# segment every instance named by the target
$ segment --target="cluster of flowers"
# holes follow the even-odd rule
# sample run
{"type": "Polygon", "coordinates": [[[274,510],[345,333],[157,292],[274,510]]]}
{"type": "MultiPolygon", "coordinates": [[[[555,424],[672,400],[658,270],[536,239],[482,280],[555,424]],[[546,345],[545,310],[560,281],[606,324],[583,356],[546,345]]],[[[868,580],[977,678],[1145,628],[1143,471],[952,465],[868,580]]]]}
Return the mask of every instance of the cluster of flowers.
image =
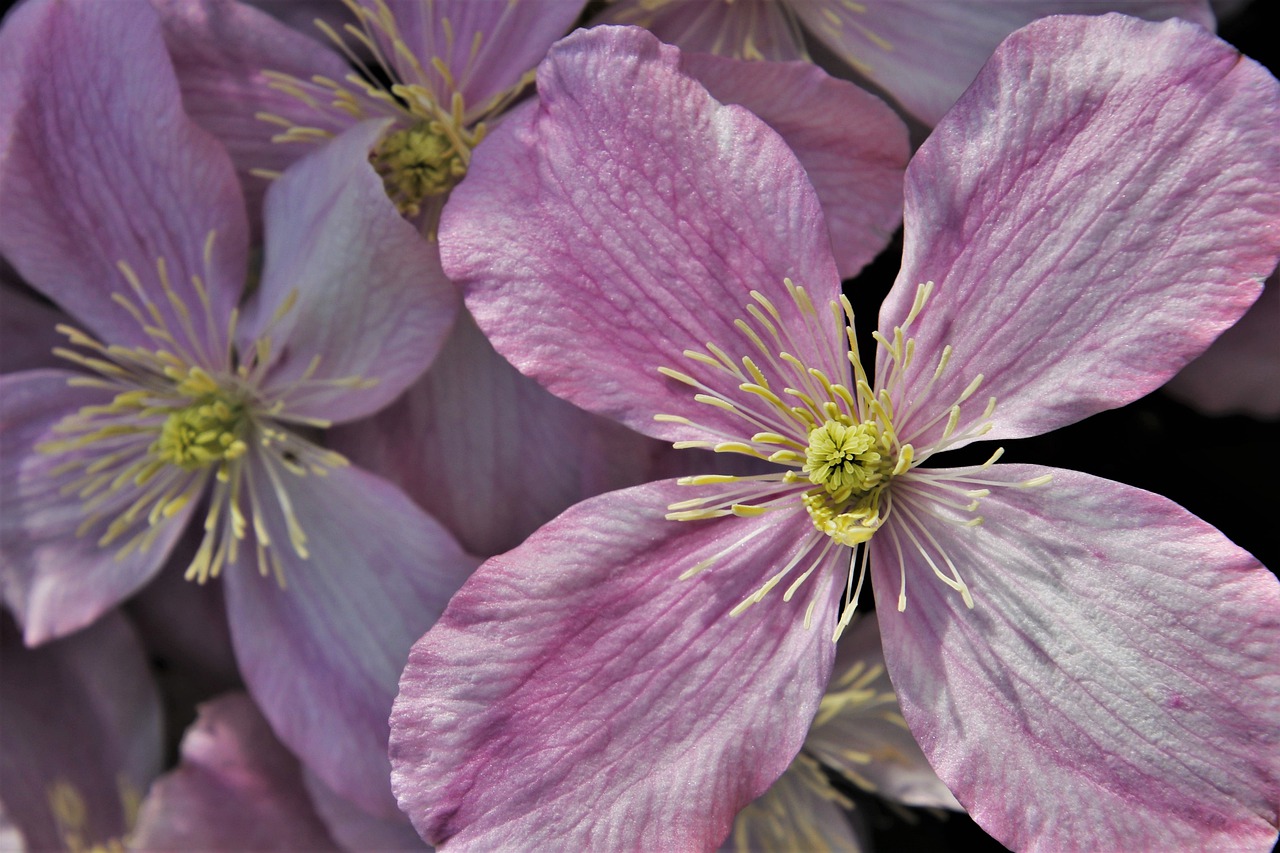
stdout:
{"type": "MultiPolygon", "coordinates": [[[[511,850],[864,849],[849,795],[869,790],[897,803],[963,811],[1013,850],[1269,850],[1280,822],[1280,582],[1250,554],[1169,499],[1085,473],[1000,460],[999,447],[947,464],[941,452],[1046,433],[1157,390],[1231,328],[1221,345],[1179,377],[1183,394],[1217,407],[1280,413],[1275,282],[1240,326],[1280,259],[1280,83],[1216,36],[1206,0],[1121,0],[1073,16],[1071,0],[795,2],[515,0],[386,0],[250,5],[234,0],[23,0],[0,27],[0,240],[4,333],[0,404],[0,714],[0,846],[24,849],[408,849],[511,850]],[[902,228],[901,267],[871,333],[854,320],[861,272],[902,228]],[[175,726],[221,689],[166,763],[162,701],[175,726]],[[805,48],[815,48],[880,95],[818,69],[805,48]]],[[[1236,465],[1197,435],[1178,464],[1211,489],[1215,466],[1236,465]]]]}

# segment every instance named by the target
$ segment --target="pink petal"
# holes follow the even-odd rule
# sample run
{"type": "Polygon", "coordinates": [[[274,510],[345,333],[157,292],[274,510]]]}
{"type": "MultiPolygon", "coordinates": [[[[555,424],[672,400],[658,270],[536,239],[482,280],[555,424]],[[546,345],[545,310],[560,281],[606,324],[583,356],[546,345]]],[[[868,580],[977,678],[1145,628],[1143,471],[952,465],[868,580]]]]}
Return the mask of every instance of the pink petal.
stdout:
{"type": "Polygon", "coordinates": [[[62,495],[62,487],[80,477],[81,471],[57,472],[68,460],[67,454],[50,455],[36,450],[37,445],[62,436],[53,432],[54,424],[85,406],[111,399],[103,391],[69,386],[67,380],[76,374],[64,371],[42,370],[0,376],[0,538],[0,575],[3,579],[4,602],[23,626],[27,643],[38,644],[82,628],[137,590],[160,569],[191,516],[192,506],[185,507],[169,519],[151,547],[119,558],[120,543],[102,548],[97,544],[112,518],[132,500],[135,493],[123,492],[120,506],[105,506],[104,518],[78,537],[75,532],[85,518],[82,500],[74,493],[62,495]]]}
{"type": "MultiPolygon", "coordinates": [[[[462,553],[449,534],[390,484],[356,468],[339,468],[325,477],[286,485],[298,523],[308,538],[309,558],[301,559],[292,551],[283,518],[275,506],[264,507],[274,551],[282,564],[286,587],[283,591],[274,579],[246,571],[228,572],[226,591],[232,637],[246,684],[279,737],[332,789],[378,816],[395,815],[387,758],[388,718],[399,676],[412,643],[436,620],[449,598],[479,561],[462,553]]],[[[249,468],[259,495],[274,493],[256,460],[249,468]]]]}
{"type": "Polygon", "coordinates": [[[855,832],[852,813],[841,806],[840,796],[831,786],[816,762],[802,753],[762,797],[745,808],[736,818],[732,835],[720,848],[724,851],[825,851],[844,853],[861,853],[872,849],[865,832],[855,832]]]}
{"type": "Polygon", "coordinates": [[[241,292],[247,260],[247,226],[241,194],[230,161],[219,144],[187,119],[154,10],[143,0],[121,0],[107,4],[82,0],[75,2],[30,2],[6,19],[0,51],[6,58],[0,78],[0,126],[12,126],[11,144],[0,166],[0,193],[6,200],[0,220],[0,250],[31,285],[55,301],[108,343],[154,349],[156,344],[112,295],[121,294],[140,302],[116,266],[127,261],[179,342],[207,366],[225,358],[226,321],[241,292]],[[193,333],[187,333],[163,286],[156,265],[161,258],[167,266],[169,286],[196,319],[193,333]],[[207,328],[192,275],[201,276],[209,299],[211,323],[207,328]],[[206,242],[212,232],[218,234],[206,259],[206,242]]]}
{"type": "Polygon", "coordinates": [[[685,53],[680,68],[700,81],[719,102],[745,105],[783,137],[804,168],[821,202],[840,276],[852,277],[884,248],[902,221],[903,172],[910,154],[905,125],[883,101],[849,83],[834,79],[808,63],[762,63],[685,53]]]}
{"type": "MultiPolygon", "coordinates": [[[[945,411],[979,372],[986,377],[976,398],[997,397],[992,438],[1038,434],[1133,400],[1163,383],[1245,311],[1280,254],[1280,86],[1264,69],[1194,25],[1175,20],[1160,25],[1114,16],[1046,19],[1010,37],[908,168],[904,267],[879,317],[882,331],[904,321],[919,282],[938,282],[933,300],[912,328],[917,353],[896,408],[912,408],[925,420],[945,411]],[[954,345],[954,355],[940,381],[929,384],[944,344],[954,345]]],[[[895,425],[903,439],[926,444],[940,436],[944,419],[917,438],[910,418],[895,425]]]]}
{"type": "Polygon", "coordinates": [[[458,306],[456,288],[440,273],[437,252],[395,211],[376,172],[368,166],[368,152],[388,123],[362,122],[294,165],[269,190],[265,212],[267,251],[261,286],[241,328],[242,351],[251,351],[251,341],[264,334],[271,339],[271,366],[264,385],[278,392],[300,383],[285,394],[287,417],[314,417],[336,422],[364,416],[389,403],[426,369],[445,338],[458,306]],[[373,381],[368,387],[350,384],[355,377],[373,381]]]}
{"type": "Polygon", "coordinates": [[[707,2],[703,0],[680,0],[659,4],[649,3],[644,0],[620,0],[605,8],[596,23],[636,25],[648,29],[664,42],[677,45],[687,51],[751,60],[789,61],[806,57],[802,34],[791,20],[787,8],[773,0],[734,0],[730,2],[707,2]]]}
{"type": "MultiPolygon", "coordinates": [[[[569,31],[585,5],[585,0],[529,0],[519,3],[475,2],[471,0],[437,0],[429,4],[414,0],[388,0],[386,5],[394,17],[405,45],[431,81],[433,93],[462,92],[469,119],[482,115],[492,100],[500,98],[542,59],[553,42],[569,31]],[[448,86],[432,66],[432,60],[439,58],[457,83],[448,86]]],[[[380,40],[403,80],[414,81],[420,77],[405,56],[386,50],[386,39],[380,40]]],[[[376,10],[376,0],[360,0],[360,5],[376,10]]]]}
{"type": "Polygon", "coordinates": [[[496,354],[465,310],[428,372],[386,410],[329,432],[327,443],[359,465],[394,482],[431,515],[443,523],[469,552],[488,556],[508,550],[569,506],[599,493],[677,474],[707,473],[714,464],[700,451],[680,451],[560,400],[523,375],[496,354]]]}
{"type": "Polygon", "coordinates": [[[342,125],[333,126],[334,111],[312,108],[300,99],[273,88],[264,71],[284,73],[308,82],[316,74],[340,82],[353,71],[336,50],[321,41],[325,37],[307,20],[307,28],[316,38],[297,32],[263,12],[233,0],[151,0],[161,15],[166,43],[176,71],[185,110],[195,122],[218,138],[230,153],[247,193],[250,215],[257,218],[268,181],[250,173],[253,168],[281,172],[302,155],[311,152],[311,146],[270,141],[282,128],[256,117],[264,113],[284,118],[302,126],[312,126],[341,131],[342,125]]]}
{"type": "Polygon", "coordinates": [[[1258,300],[1240,320],[1213,343],[1205,353],[1185,367],[1165,387],[1172,396],[1192,407],[1211,414],[1243,413],[1271,419],[1280,417],[1280,325],[1280,276],[1272,275],[1258,300]]]}
{"type": "Polygon", "coordinates": [[[198,718],[182,738],[180,765],[156,782],[143,804],[133,842],[135,849],[202,850],[338,850],[308,799],[297,759],[277,740],[249,696],[233,692],[200,706],[198,718]]]}
{"type": "MultiPolygon", "coordinates": [[[[640,29],[596,28],[563,39],[539,68],[540,102],[508,117],[481,145],[466,180],[455,190],[441,220],[440,241],[446,272],[466,290],[468,305],[497,350],[560,397],[660,438],[704,438],[686,427],[653,422],[655,413],[678,415],[742,434],[741,422],[728,413],[694,402],[690,387],[658,374],[659,366],[698,373],[682,352],[710,341],[731,347],[737,357],[758,353],[732,324],[743,317],[752,287],[773,300],[789,328],[808,328],[782,285],[787,275],[807,288],[821,310],[839,291],[819,202],[797,161],[779,137],[745,109],[719,105],[699,83],[679,72],[679,53],[640,29]]],[[[837,360],[834,328],[830,336],[801,337],[793,354],[816,367],[837,360]]]]}
{"type": "Polygon", "coordinates": [[[857,4],[803,0],[792,5],[808,29],[860,73],[893,96],[908,111],[929,125],[936,124],[963,92],[1004,37],[1041,16],[1060,14],[1118,12],[1155,21],[1179,15],[1213,31],[1214,19],[1205,0],[1117,0],[1083,3],[1078,0],[978,0],[957,5],[933,0],[865,0],[857,4]]]}
{"type": "MultiPolygon", "coordinates": [[[[1268,850],[1276,839],[1280,780],[1280,582],[1214,529],[1163,497],[1076,472],[1022,465],[996,465],[983,477],[1005,483],[980,503],[985,523],[975,528],[947,522],[940,506],[927,528],[972,590],[975,607],[970,611],[911,548],[905,555],[907,610],[881,610],[885,656],[907,720],[937,772],[982,828],[1016,850],[1268,850]],[[1031,489],[1015,485],[1049,472],[1051,483],[1031,489]]],[[[898,589],[898,559],[883,531],[873,542],[873,577],[877,590],[898,589]]]]}
{"type": "Polygon", "coordinates": [[[400,803],[425,839],[462,850],[615,848],[676,849],[715,847],[728,833],[735,813],[769,787],[798,752],[830,671],[835,648],[830,639],[841,591],[828,560],[791,603],[776,592],[734,618],[728,615],[797,549],[810,525],[807,518],[783,510],[757,518],[685,523],[664,520],[667,504],[689,493],[670,480],[597,496],[570,509],[511,552],[487,561],[455,597],[439,622],[413,648],[392,715],[393,785],[400,803]],[[724,551],[717,563],[691,579],[680,580],[681,573],[724,551]],[[814,607],[812,629],[803,627],[808,602],[814,607]]]}
{"type": "Polygon", "coordinates": [[[143,650],[127,620],[112,612],[84,631],[34,649],[23,648],[21,636],[6,615],[0,613],[0,643],[4,660],[0,673],[0,730],[0,801],[7,816],[20,832],[26,844],[3,849],[34,850],[88,849],[96,844],[118,843],[131,827],[132,808],[161,768],[163,753],[160,696],[153,682],[143,650]]]}

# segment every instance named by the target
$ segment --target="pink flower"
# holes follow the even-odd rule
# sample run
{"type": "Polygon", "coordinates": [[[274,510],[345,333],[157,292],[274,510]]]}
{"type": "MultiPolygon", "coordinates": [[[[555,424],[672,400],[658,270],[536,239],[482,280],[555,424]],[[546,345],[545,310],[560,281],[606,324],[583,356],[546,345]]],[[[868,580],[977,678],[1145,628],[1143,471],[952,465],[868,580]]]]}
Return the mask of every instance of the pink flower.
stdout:
{"type": "Polygon", "coordinates": [[[201,536],[186,577],[224,579],[231,636],[243,676],[278,733],[326,782],[373,812],[396,813],[387,783],[386,719],[404,654],[476,562],[399,490],[312,441],[314,429],[368,415],[393,399],[427,367],[454,317],[457,297],[451,286],[426,286],[414,271],[432,257],[420,236],[391,206],[366,159],[385,122],[361,123],[281,176],[267,196],[265,259],[260,281],[247,301],[248,221],[238,182],[224,148],[185,116],[157,16],[147,2],[36,2],[6,17],[0,41],[6,60],[0,73],[0,192],[0,249],[22,277],[71,316],[64,356],[81,370],[31,369],[0,377],[3,511],[0,521],[0,572],[5,600],[33,645],[70,633],[94,620],[144,585],[162,567],[184,530],[194,526],[201,536]]]}
{"type": "Polygon", "coordinates": [[[866,370],[856,354],[817,196],[784,142],[747,112],[722,105],[680,70],[678,52],[635,30],[597,30],[565,39],[539,68],[539,101],[494,131],[441,222],[445,271],[467,288],[468,306],[497,349],[556,394],[661,438],[767,460],[775,467],[753,478],[686,478],[617,491],[580,503],[475,573],[412,652],[393,713],[393,788],[425,839],[462,849],[551,845],[599,848],[712,848],[728,834],[735,813],[768,789],[801,749],[832,671],[842,598],[855,599],[869,569],[878,600],[885,658],[906,719],[937,773],[983,828],[1014,849],[1266,848],[1276,839],[1280,721],[1280,585],[1255,559],[1162,497],[1080,473],[1021,464],[921,468],[934,454],[982,439],[1010,439],[1048,431],[1152,391],[1245,311],[1280,255],[1280,93],[1272,77],[1196,26],[1108,17],[1047,19],[1009,38],[907,168],[904,267],[881,312],[876,366],[866,370]]]}

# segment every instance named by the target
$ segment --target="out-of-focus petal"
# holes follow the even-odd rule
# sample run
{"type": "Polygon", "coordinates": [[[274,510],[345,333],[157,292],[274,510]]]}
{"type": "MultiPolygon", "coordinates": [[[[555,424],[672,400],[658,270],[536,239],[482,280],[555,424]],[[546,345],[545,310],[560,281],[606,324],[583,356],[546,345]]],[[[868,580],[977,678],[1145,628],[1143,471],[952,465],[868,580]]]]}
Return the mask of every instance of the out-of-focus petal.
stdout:
{"type": "Polygon", "coordinates": [[[161,768],[163,753],[160,697],[152,681],[144,652],[126,619],[111,612],[84,631],[34,649],[24,648],[20,634],[6,615],[0,613],[0,647],[4,664],[0,671],[0,749],[0,797],[4,811],[21,834],[28,850],[88,850],[96,844],[118,843],[133,824],[139,800],[161,768]]]}
{"type": "Polygon", "coordinates": [[[314,851],[338,849],[314,810],[305,789],[297,759],[278,741],[248,695],[232,692],[200,706],[198,719],[183,735],[180,765],[157,781],[143,803],[132,847],[143,850],[299,850],[314,851]]]}
{"type": "Polygon", "coordinates": [[[453,533],[469,552],[486,556],[506,551],[572,504],[596,494],[660,478],[713,471],[714,460],[699,450],[680,451],[559,399],[516,370],[493,350],[465,310],[429,371],[392,405],[372,416],[331,431],[327,443],[359,465],[394,482],[453,533]]]}
{"type": "Polygon", "coordinates": [[[959,803],[934,772],[904,721],[886,670],[876,615],[872,613],[859,619],[840,641],[833,677],[805,744],[805,751],[829,768],[838,771],[853,783],[884,798],[914,806],[961,810],[959,803]]]}
{"type": "Polygon", "coordinates": [[[69,318],[55,307],[41,300],[20,286],[16,277],[10,279],[8,268],[0,264],[0,343],[0,374],[66,365],[52,353],[53,348],[66,345],[67,339],[55,331],[56,324],[68,322],[69,318]]]}
{"type": "Polygon", "coordinates": [[[829,558],[790,603],[776,592],[736,616],[729,615],[802,545],[809,521],[785,510],[755,518],[686,523],[665,520],[666,506],[688,492],[671,480],[605,494],[572,507],[512,551],[486,562],[452,600],[444,616],[413,648],[392,716],[393,785],[400,803],[425,839],[462,850],[525,847],[680,849],[714,847],[727,836],[736,812],[764,792],[792,761],[803,740],[830,672],[836,646],[831,641],[840,590],[829,558]],[[713,558],[711,567],[686,580],[680,574],[713,558]],[[812,607],[812,628],[805,629],[806,607],[812,607]]]}
{"type": "Polygon", "coordinates": [[[406,815],[398,811],[391,817],[375,817],[334,792],[312,772],[304,771],[304,782],[317,812],[332,836],[347,851],[422,851],[431,849],[418,835],[406,815]]]}
{"type": "MultiPolygon", "coordinates": [[[[557,395],[651,435],[667,439],[706,438],[705,434],[677,424],[653,422],[655,413],[681,416],[740,435],[742,422],[727,412],[695,402],[690,387],[657,372],[661,366],[698,376],[716,372],[685,359],[681,352],[713,341],[741,355],[761,356],[732,323],[745,315],[751,287],[773,300],[787,329],[812,330],[783,287],[785,276],[808,289],[823,313],[839,284],[818,199],[795,157],[776,133],[742,107],[719,105],[698,82],[679,71],[679,52],[641,29],[612,27],[580,31],[557,44],[539,69],[540,102],[508,117],[477,149],[468,177],[454,192],[443,216],[440,239],[446,272],[466,290],[468,305],[497,350],[557,395]]],[[[790,352],[810,365],[839,370],[838,333],[801,335],[790,352]]]]}
{"type": "MultiPolygon", "coordinates": [[[[904,544],[907,609],[880,611],[885,657],[906,718],[935,769],[978,823],[1003,843],[1016,850],[1269,849],[1276,839],[1280,780],[1280,585],[1272,574],[1214,529],[1163,497],[1076,472],[1023,465],[996,465],[984,473],[986,480],[1007,482],[981,501],[984,524],[974,527],[946,521],[952,512],[936,504],[926,529],[972,590],[973,610],[937,579],[919,552],[904,544]],[[1016,485],[1051,472],[1051,483],[1030,489],[1016,485]]],[[[872,577],[878,590],[899,588],[898,558],[884,530],[873,540],[872,577]]],[[[905,534],[899,513],[886,531],[905,534]]]]}
{"type": "Polygon", "coordinates": [[[883,249],[902,221],[903,173],[910,155],[906,126],[883,101],[845,81],[836,80],[809,63],[761,63],[688,53],[681,56],[681,69],[698,79],[719,102],[745,105],[781,135],[801,163],[817,193],[831,237],[831,246],[841,278],[851,277],[883,249]]]}
{"type": "Polygon", "coordinates": [[[897,433],[918,446],[940,437],[946,417],[919,433],[925,422],[946,411],[979,372],[985,377],[976,397],[997,397],[992,438],[1038,434],[1135,399],[1162,384],[1245,311],[1280,254],[1280,86],[1264,69],[1197,26],[1178,20],[1159,24],[1112,16],[1046,18],[1010,37],[914,158],[907,172],[904,267],[880,314],[880,329],[888,334],[907,317],[919,282],[936,281],[934,298],[910,329],[917,351],[895,402],[897,433]],[[941,352],[948,343],[955,349],[941,379],[931,381],[941,352]]]}
{"type": "Polygon", "coordinates": [[[621,0],[605,8],[597,22],[641,26],[652,32],[665,42],[678,45],[684,50],[748,60],[788,61],[804,58],[803,37],[782,3],[771,0],[731,0],[727,2],[700,0],[680,0],[659,4],[649,3],[644,0],[621,0]]]}
{"type": "MultiPolygon", "coordinates": [[[[151,0],[161,14],[165,40],[177,74],[185,110],[195,122],[218,138],[233,159],[246,191],[250,215],[257,219],[268,181],[251,173],[255,168],[280,172],[312,149],[308,144],[271,142],[281,128],[258,117],[266,113],[300,125],[340,132],[345,126],[333,122],[340,112],[326,108],[318,109],[274,86],[265,72],[284,73],[305,81],[317,75],[341,82],[352,70],[336,50],[285,25],[268,14],[233,0],[151,0]]],[[[351,16],[338,4],[345,17],[351,16]]]]}
{"type": "Polygon", "coordinates": [[[369,414],[391,401],[425,370],[443,342],[455,316],[459,301],[455,287],[441,274],[437,252],[396,211],[368,160],[368,152],[387,125],[386,121],[363,122],[296,163],[269,190],[265,208],[266,256],[261,287],[247,310],[240,337],[243,350],[250,351],[254,340],[265,335],[271,342],[265,390],[285,395],[286,417],[303,416],[339,422],[369,414]]]}
{"type": "Polygon", "coordinates": [[[746,807],[736,818],[732,834],[720,849],[737,853],[780,853],[784,851],[829,851],[833,853],[860,853],[871,848],[856,832],[845,809],[851,804],[832,787],[815,761],[802,753],[764,795],[746,807]]]}
{"type": "Polygon", "coordinates": [[[1164,387],[1172,396],[1192,407],[1211,414],[1249,414],[1265,418],[1280,418],[1280,276],[1272,275],[1259,299],[1240,320],[1213,343],[1205,353],[1185,367],[1164,387]]]}
{"type": "Polygon", "coordinates": [[[957,4],[924,0],[864,0],[858,3],[800,1],[791,5],[805,25],[853,68],[892,95],[906,110],[931,126],[954,104],[1004,37],[1039,17],[1067,13],[1115,11],[1156,21],[1179,16],[1213,30],[1215,20],[1205,0],[1119,0],[1083,3],[1073,0],[980,0],[957,4]]]}
{"type": "MultiPolygon", "coordinates": [[[[462,553],[449,534],[392,485],[356,468],[338,468],[325,477],[285,485],[298,525],[307,537],[308,559],[299,559],[292,549],[286,524],[275,501],[262,507],[274,552],[281,561],[286,588],[251,571],[229,572],[226,581],[228,612],[236,652],[246,684],[280,738],[335,791],[378,816],[394,815],[387,756],[388,719],[396,686],[412,643],[431,625],[478,560],[462,553]]],[[[274,493],[257,460],[246,468],[260,496],[274,493]]]]}
{"type": "Polygon", "coordinates": [[[193,507],[186,506],[170,518],[147,549],[135,549],[120,558],[121,541],[104,547],[97,544],[112,519],[129,505],[133,492],[103,506],[103,518],[77,536],[77,530],[85,519],[84,502],[74,491],[63,495],[63,487],[80,478],[82,471],[60,472],[70,455],[41,453],[36,446],[62,436],[53,430],[58,421],[85,406],[109,401],[110,395],[100,390],[69,386],[70,371],[40,370],[0,376],[0,518],[0,569],[4,600],[23,627],[27,643],[36,644],[78,630],[133,593],[162,566],[189,519],[193,507]]]}
{"type": "Polygon", "coordinates": [[[189,349],[204,366],[225,358],[226,321],[243,288],[247,258],[247,224],[241,192],[226,150],[184,115],[178,87],[155,12],[145,0],[27,2],[6,19],[0,49],[6,59],[0,77],[0,125],[12,125],[12,140],[0,167],[0,250],[29,284],[56,302],[109,344],[155,348],[155,343],[113,294],[141,302],[116,265],[127,262],[181,348],[189,349]],[[168,293],[180,298],[194,319],[183,322],[168,293]],[[192,276],[200,276],[204,287],[195,287],[192,276]],[[201,289],[210,308],[202,309],[201,289]],[[157,269],[162,258],[167,276],[157,269]]]}
{"type": "MultiPolygon", "coordinates": [[[[415,0],[385,0],[410,56],[389,46],[386,37],[379,37],[380,45],[404,80],[428,79],[437,95],[459,91],[463,96],[469,121],[483,114],[541,60],[552,43],[568,32],[586,4],[584,0],[528,0],[500,3],[469,0],[436,0],[432,4],[415,0]],[[439,59],[452,77],[452,84],[447,83],[432,63],[439,59]]],[[[381,0],[357,0],[363,6],[376,12],[381,0]]]]}

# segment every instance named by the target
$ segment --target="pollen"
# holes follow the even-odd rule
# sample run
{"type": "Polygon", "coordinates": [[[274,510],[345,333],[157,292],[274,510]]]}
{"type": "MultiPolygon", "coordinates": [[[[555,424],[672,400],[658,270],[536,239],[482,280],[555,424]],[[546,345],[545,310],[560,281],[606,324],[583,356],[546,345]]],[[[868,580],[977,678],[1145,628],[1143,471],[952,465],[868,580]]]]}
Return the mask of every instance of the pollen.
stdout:
{"type": "Polygon", "coordinates": [[[248,450],[244,438],[248,423],[247,413],[242,403],[222,396],[212,396],[171,412],[167,417],[150,451],[159,459],[187,470],[195,470],[225,460],[237,459],[248,450]]]}
{"type": "Polygon", "coordinates": [[[443,119],[422,120],[410,127],[388,133],[370,155],[370,162],[382,178],[386,192],[403,216],[414,217],[421,212],[422,203],[428,198],[446,194],[465,176],[470,153],[469,142],[443,119]]]}

